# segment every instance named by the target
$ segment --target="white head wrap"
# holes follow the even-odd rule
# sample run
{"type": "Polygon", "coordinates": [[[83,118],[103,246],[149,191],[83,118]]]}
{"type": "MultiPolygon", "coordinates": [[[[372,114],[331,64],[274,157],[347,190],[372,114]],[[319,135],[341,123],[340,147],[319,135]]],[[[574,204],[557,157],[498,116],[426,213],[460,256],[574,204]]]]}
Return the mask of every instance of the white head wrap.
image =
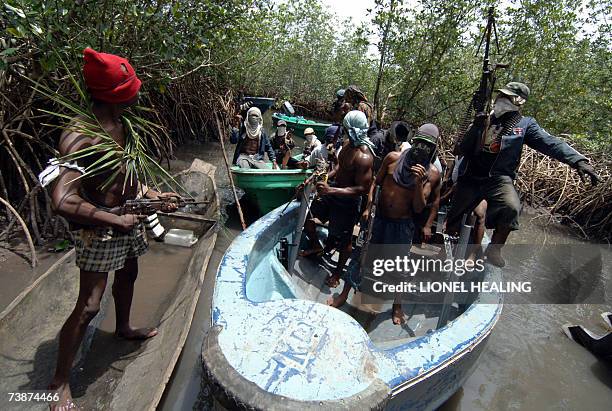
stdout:
{"type": "Polygon", "coordinates": [[[253,139],[259,139],[261,135],[261,131],[263,126],[263,120],[261,112],[259,108],[255,107],[251,107],[247,112],[245,121],[244,122],[247,137],[253,139]]]}

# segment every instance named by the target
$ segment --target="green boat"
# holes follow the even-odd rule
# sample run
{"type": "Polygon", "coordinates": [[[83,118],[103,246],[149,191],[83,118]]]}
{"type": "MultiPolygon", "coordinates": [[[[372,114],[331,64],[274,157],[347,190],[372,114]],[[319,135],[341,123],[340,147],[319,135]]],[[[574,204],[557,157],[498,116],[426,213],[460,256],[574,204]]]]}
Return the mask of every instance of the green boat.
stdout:
{"type": "Polygon", "coordinates": [[[304,138],[304,130],[309,127],[313,129],[317,137],[322,141],[325,134],[325,130],[332,124],[328,123],[322,123],[311,120],[306,119],[300,116],[290,116],[279,113],[274,113],[272,116],[275,125],[280,120],[286,121],[289,128],[294,130],[295,135],[304,138]]]}
{"type": "Polygon", "coordinates": [[[270,169],[248,169],[232,166],[231,171],[235,184],[243,190],[244,190],[248,200],[252,203],[257,206],[261,214],[266,214],[281,205],[291,200],[295,193],[295,188],[307,178],[312,172],[312,170],[291,169],[272,169],[272,164],[269,163],[270,169]]]}

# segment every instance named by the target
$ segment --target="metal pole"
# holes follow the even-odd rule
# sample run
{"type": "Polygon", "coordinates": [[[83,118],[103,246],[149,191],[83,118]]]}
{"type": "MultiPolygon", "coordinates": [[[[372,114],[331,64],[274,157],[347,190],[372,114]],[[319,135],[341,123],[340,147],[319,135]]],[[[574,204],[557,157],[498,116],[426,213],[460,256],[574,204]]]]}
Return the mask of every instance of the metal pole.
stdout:
{"type": "Polygon", "coordinates": [[[310,205],[310,195],[314,185],[310,183],[304,186],[302,196],[300,200],[300,206],[296,229],[293,236],[292,247],[290,251],[288,265],[288,270],[290,274],[292,274],[297,257],[304,226],[310,205]]]}

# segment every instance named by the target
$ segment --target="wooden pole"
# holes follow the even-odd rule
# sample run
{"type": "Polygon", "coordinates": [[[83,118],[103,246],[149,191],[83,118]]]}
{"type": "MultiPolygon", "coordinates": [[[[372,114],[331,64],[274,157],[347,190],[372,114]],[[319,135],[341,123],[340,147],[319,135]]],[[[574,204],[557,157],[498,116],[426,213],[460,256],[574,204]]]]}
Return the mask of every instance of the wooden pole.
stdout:
{"type": "Polygon", "coordinates": [[[223,156],[230,182],[233,193],[237,207],[241,224],[244,231],[247,227],[246,225],[241,206],[238,198],[231,171],[229,162],[226,154],[224,142],[224,135],[222,127],[217,114],[215,114],[215,119],[218,131],[220,141],[223,153],[223,156]]]}

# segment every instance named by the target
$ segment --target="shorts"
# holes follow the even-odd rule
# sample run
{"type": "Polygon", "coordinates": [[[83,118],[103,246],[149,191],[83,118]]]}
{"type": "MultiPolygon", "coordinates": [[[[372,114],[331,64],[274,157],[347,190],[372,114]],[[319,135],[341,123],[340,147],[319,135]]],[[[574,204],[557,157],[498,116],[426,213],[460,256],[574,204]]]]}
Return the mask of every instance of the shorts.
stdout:
{"type": "Polygon", "coordinates": [[[344,197],[329,195],[326,196],[318,197],[313,201],[311,208],[312,215],[323,222],[329,221],[329,228],[328,245],[334,244],[340,247],[346,246],[352,239],[354,226],[358,222],[360,214],[360,207],[361,197],[344,197]]]}
{"type": "Polygon", "coordinates": [[[512,179],[508,176],[496,176],[485,178],[477,178],[466,176],[459,178],[447,218],[448,232],[458,232],[463,214],[472,212],[484,198],[487,202],[486,227],[490,229],[501,227],[508,227],[512,230],[518,230],[521,205],[519,197],[514,187],[512,179]]]}
{"type": "Polygon", "coordinates": [[[391,219],[379,216],[375,216],[372,228],[372,233],[370,241],[371,244],[399,244],[411,246],[415,230],[415,225],[412,219],[391,219]]]}
{"type": "MultiPolygon", "coordinates": [[[[372,231],[368,251],[366,267],[372,267],[375,259],[390,260],[394,260],[398,258],[410,257],[410,249],[412,244],[415,227],[414,221],[410,218],[400,219],[393,219],[380,216],[375,216],[372,226],[372,231]]],[[[410,275],[410,271],[392,272],[387,272],[382,278],[373,277],[371,271],[363,273],[363,276],[369,278],[368,282],[381,280],[390,284],[394,284],[398,281],[404,281],[409,280],[410,275]]]]}
{"type": "Polygon", "coordinates": [[[138,257],[142,255],[147,251],[148,245],[144,224],[138,223],[129,233],[122,233],[108,227],[100,227],[84,228],[74,232],[75,239],[76,261],[76,265],[82,270],[96,272],[107,272],[119,270],[124,267],[126,260],[138,257]]]}

